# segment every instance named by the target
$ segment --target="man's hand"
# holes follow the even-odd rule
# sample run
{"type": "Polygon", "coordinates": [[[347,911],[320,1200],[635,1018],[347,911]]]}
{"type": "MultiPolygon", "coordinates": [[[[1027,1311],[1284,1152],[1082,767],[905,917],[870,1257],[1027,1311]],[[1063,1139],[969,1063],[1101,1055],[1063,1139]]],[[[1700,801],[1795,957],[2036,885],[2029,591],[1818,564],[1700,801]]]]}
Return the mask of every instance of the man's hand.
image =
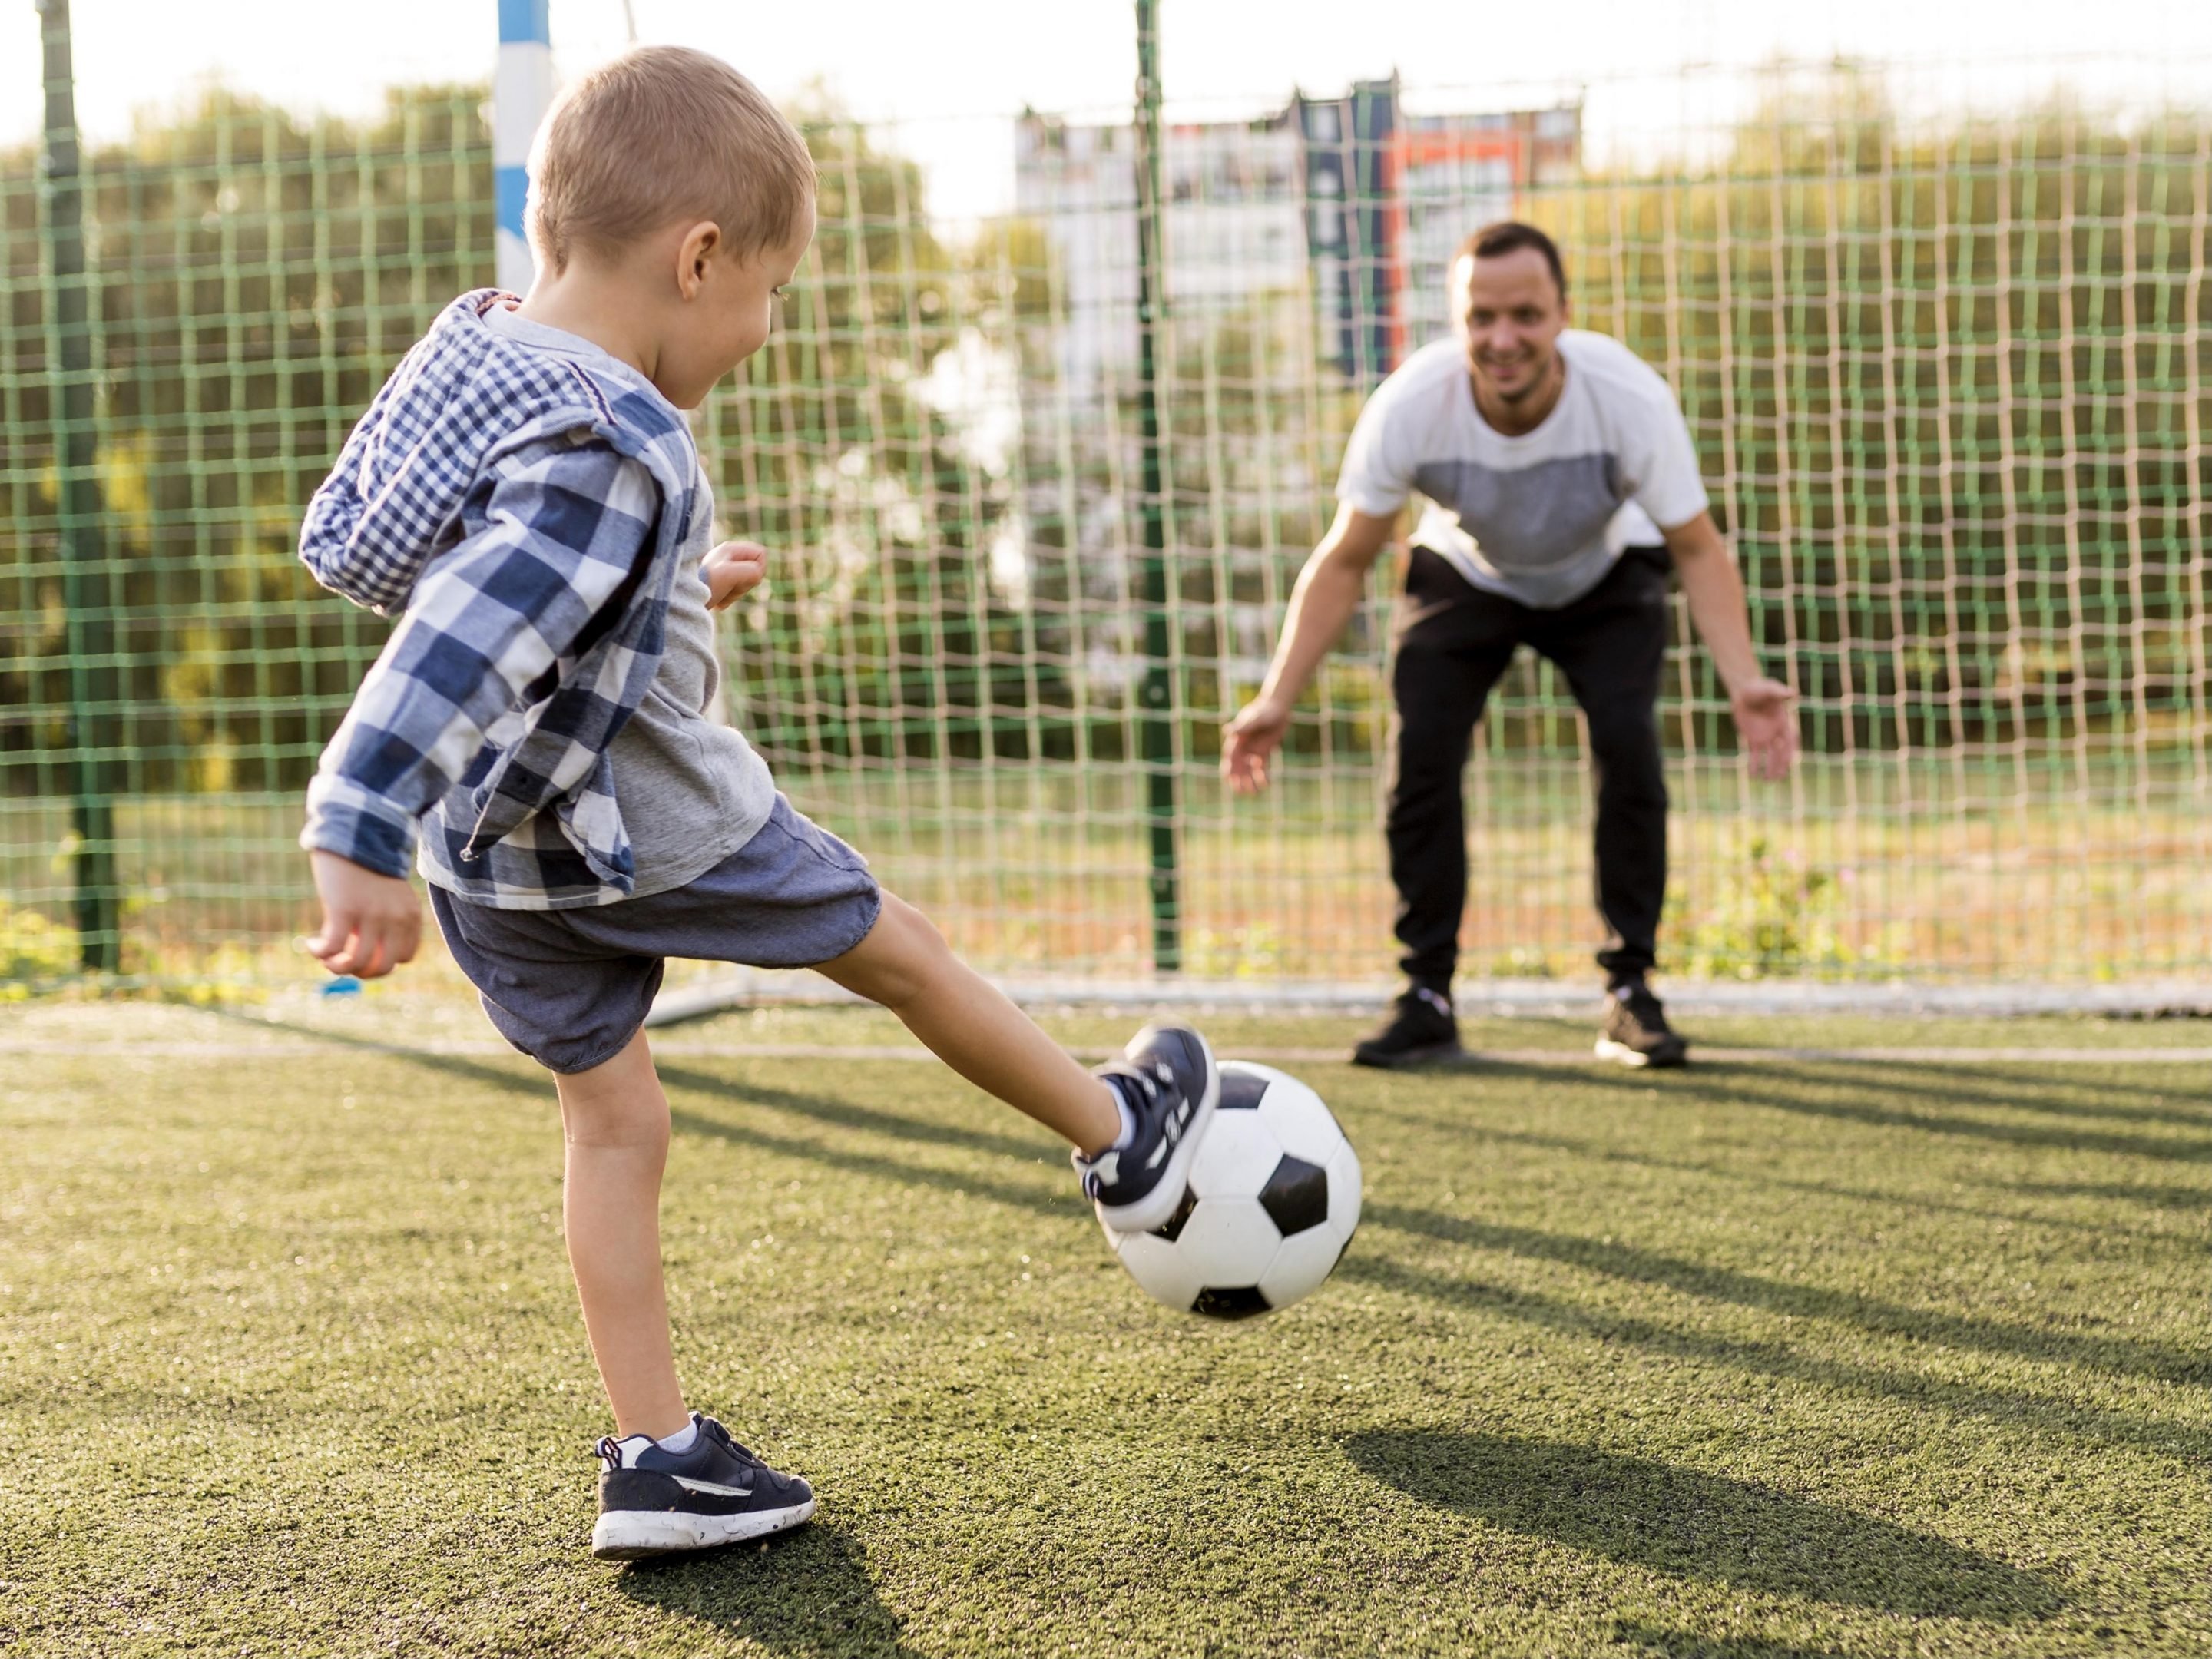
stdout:
{"type": "Polygon", "coordinates": [[[1286,735],[1294,703],[1363,599],[1373,564],[1388,544],[1398,516],[1363,514],[1348,502],[1340,503],[1334,520],[1302,568],[1294,586],[1279,641],[1261,692],[1224,728],[1221,772],[1234,793],[1254,795],[1267,787],[1269,759],[1286,735]]]}
{"type": "Polygon", "coordinates": [[[1235,794],[1257,794],[1267,786],[1269,757],[1279,747],[1290,723],[1291,708],[1262,696],[1245,706],[1224,729],[1220,769],[1235,794]]]}
{"type": "Polygon", "coordinates": [[[1785,777],[1790,772],[1798,745],[1794,704],[1796,694],[1785,684],[1761,676],[1745,684],[1731,693],[1731,709],[1740,741],[1755,778],[1772,781],[1785,777]]]}
{"type": "Polygon", "coordinates": [[[702,563],[702,573],[709,586],[708,611],[720,611],[757,586],[764,577],[767,549],[750,541],[728,541],[716,546],[702,563]]]}
{"type": "Polygon", "coordinates": [[[321,933],[301,942],[331,973],[373,979],[415,957],[419,942],[421,919],[419,899],[410,882],[374,872],[333,854],[318,850],[310,853],[313,878],[325,914],[321,933]]]}
{"type": "Polygon", "coordinates": [[[1754,778],[1774,781],[1788,775],[1797,749],[1793,690],[1759,672],[1759,659],[1752,641],[1744,591],[1733,556],[1708,511],[1664,534],[1696,628],[1730,695],[1731,710],[1741,747],[1754,778]]]}

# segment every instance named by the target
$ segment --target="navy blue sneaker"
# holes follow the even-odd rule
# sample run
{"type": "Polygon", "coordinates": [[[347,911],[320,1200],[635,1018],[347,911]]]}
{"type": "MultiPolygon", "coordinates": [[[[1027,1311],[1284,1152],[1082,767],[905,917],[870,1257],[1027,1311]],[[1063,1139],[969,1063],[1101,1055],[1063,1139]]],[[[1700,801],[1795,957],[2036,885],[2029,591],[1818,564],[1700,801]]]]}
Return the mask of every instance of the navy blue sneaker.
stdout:
{"type": "Polygon", "coordinates": [[[798,1526],[812,1517],[817,1502],[806,1481],[771,1470],[732,1437],[717,1420],[694,1412],[698,1437],[689,1451],[673,1454],[644,1434],[600,1439],[595,1451],[605,1465],[599,1481],[599,1513],[592,1533],[592,1554],[604,1559],[631,1559],[750,1540],[798,1526]]]}
{"type": "Polygon", "coordinates": [[[1136,1122],[1130,1142],[1088,1159],[1078,1152],[1073,1160],[1103,1224],[1115,1233],[1146,1232],[1163,1225],[1172,1217],[1185,1192],[1189,1167],[1219,1097],[1219,1074],[1210,1049],[1200,1034],[1187,1028],[1147,1025],[1125,1047],[1124,1058],[1097,1068],[1097,1073],[1116,1088],[1136,1122]]]}

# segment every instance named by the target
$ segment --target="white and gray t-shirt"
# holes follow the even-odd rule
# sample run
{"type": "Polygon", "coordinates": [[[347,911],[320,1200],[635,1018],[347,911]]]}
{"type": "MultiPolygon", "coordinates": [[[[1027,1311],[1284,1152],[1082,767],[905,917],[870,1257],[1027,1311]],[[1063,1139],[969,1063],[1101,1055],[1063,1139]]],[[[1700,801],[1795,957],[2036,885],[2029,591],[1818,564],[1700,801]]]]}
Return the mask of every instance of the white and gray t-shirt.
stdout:
{"type": "MultiPolygon", "coordinates": [[[[720,720],[720,680],[708,586],[699,567],[713,544],[713,499],[694,456],[692,520],[665,617],[664,655],[648,694],[609,746],[613,791],[631,844],[637,898],[684,886],[741,848],[769,818],[777,796],[770,770],[738,732],[720,720]]],[[[541,350],[587,359],[598,373],[650,388],[643,375],[586,339],[495,307],[485,317],[488,325],[541,350]]]]}
{"type": "Polygon", "coordinates": [[[1567,329],[1557,339],[1566,379],[1558,404],[1536,428],[1521,436],[1502,435],[1483,419],[1474,400],[1464,344],[1455,337],[1418,350],[1372,393],[1358,421],[1344,458],[1336,495],[1362,513],[1393,515],[1416,490],[1427,501],[1413,539],[1449,560],[1474,586],[1538,609],[1558,609],[1590,592],[1627,546],[1660,544],[1662,531],[1687,524],[1709,507],[1686,424],[1667,381],[1625,347],[1603,335],[1567,329]]]}

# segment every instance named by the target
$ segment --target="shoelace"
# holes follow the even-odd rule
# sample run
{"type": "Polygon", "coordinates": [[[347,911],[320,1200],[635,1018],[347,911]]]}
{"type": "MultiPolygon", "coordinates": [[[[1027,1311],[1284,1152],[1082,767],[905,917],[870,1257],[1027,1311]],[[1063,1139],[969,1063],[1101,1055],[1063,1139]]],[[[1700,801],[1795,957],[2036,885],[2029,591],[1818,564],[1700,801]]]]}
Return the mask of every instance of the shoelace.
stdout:
{"type": "Polygon", "coordinates": [[[1149,1069],[1133,1062],[1123,1062],[1115,1068],[1115,1074],[1133,1080],[1144,1092],[1148,1103],[1158,1103],[1163,1090],[1176,1081],[1174,1070],[1165,1060],[1156,1060],[1149,1069]]]}

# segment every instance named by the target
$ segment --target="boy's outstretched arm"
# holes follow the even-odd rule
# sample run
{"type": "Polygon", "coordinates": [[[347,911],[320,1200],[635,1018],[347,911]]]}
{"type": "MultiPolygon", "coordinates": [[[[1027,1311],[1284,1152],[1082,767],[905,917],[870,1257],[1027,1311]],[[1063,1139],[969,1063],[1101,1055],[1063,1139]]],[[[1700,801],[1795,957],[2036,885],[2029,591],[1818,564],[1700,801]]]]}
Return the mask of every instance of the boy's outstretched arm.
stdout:
{"type": "Polygon", "coordinates": [[[475,486],[463,512],[466,538],[424,571],[400,621],[320,759],[300,842],[313,856],[325,921],[307,946],[333,971],[375,977],[411,957],[419,933],[419,904],[408,882],[418,818],[439,800],[475,758],[492,723],[508,710],[550,691],[552,672],[569,656],[594,614],[613,597],[651,536],[659,495],[648,469],[600,441],[534,442],[498,459],[475,486]]]}

